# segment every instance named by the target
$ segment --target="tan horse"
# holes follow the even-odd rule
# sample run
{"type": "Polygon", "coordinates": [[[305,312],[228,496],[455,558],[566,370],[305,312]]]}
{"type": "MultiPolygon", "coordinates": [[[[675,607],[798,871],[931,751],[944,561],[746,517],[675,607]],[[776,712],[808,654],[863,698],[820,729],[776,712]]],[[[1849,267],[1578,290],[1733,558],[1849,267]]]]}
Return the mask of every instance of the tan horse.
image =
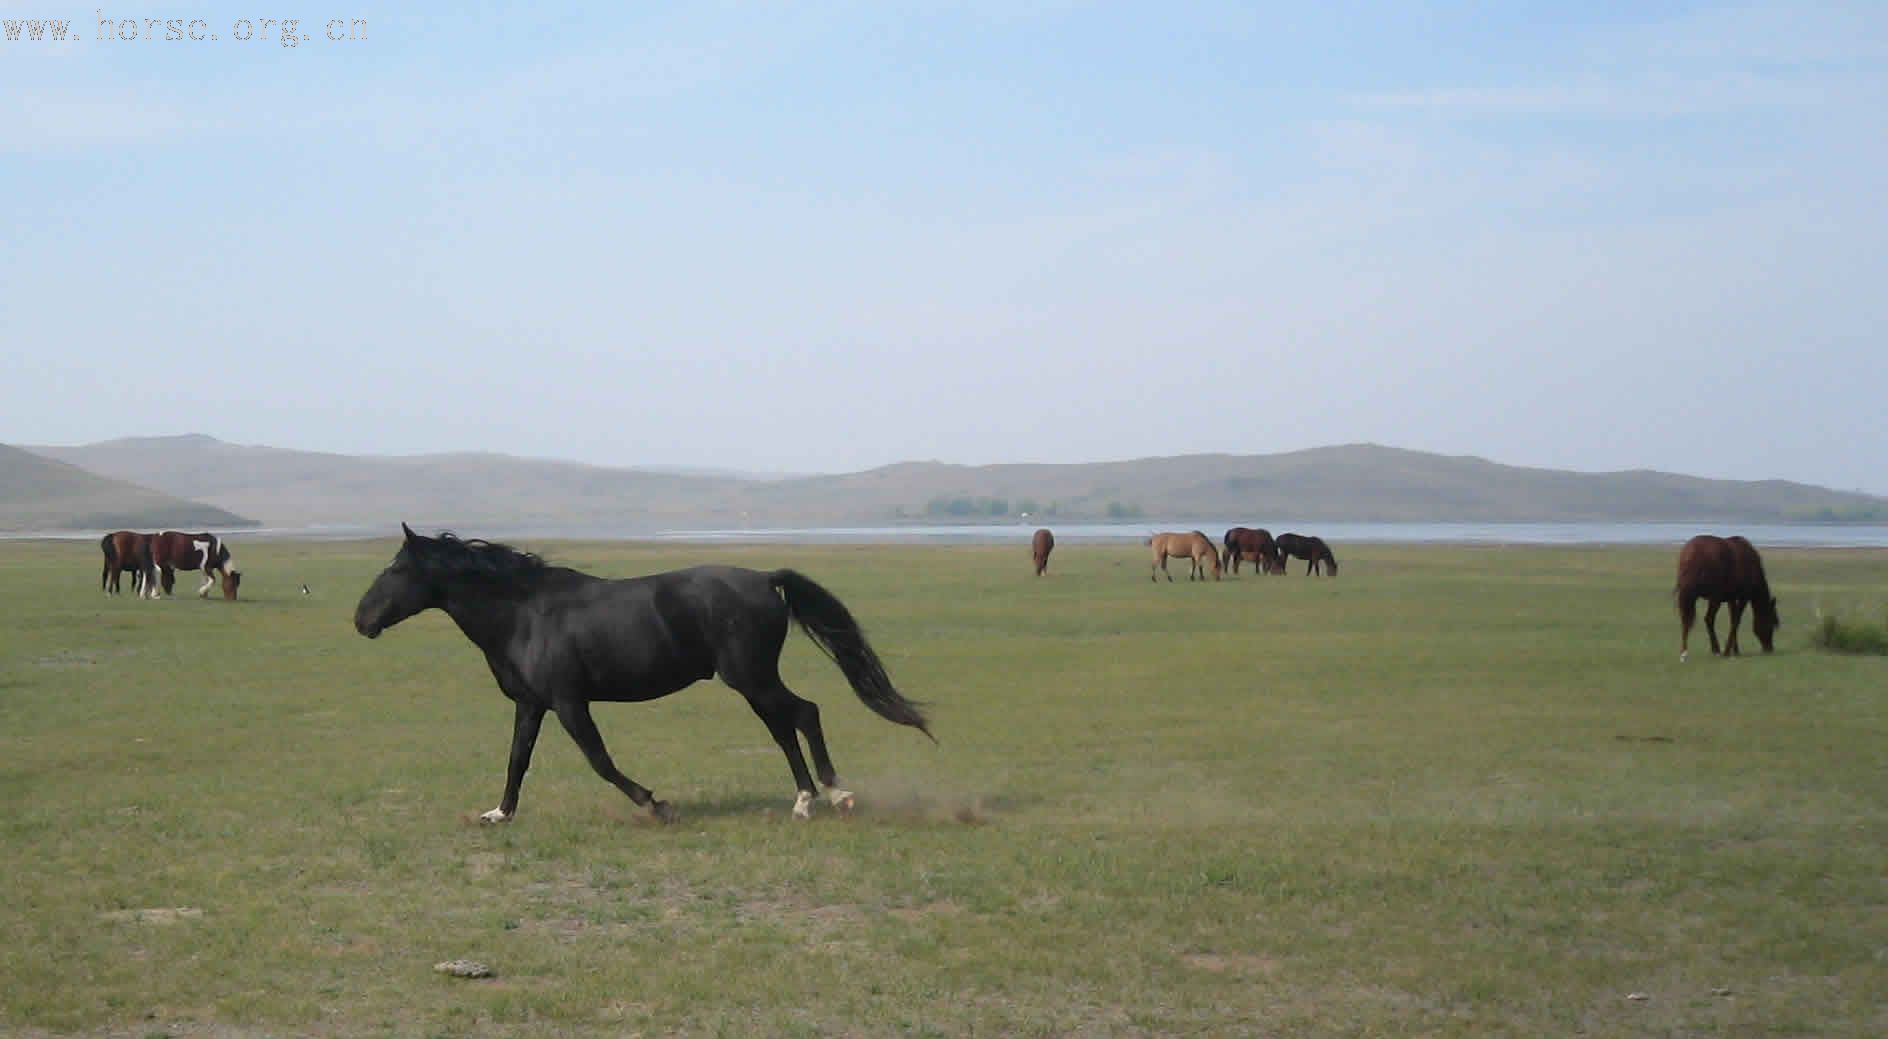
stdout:
{"type": "Polygon", "coordinates": [[[1152,564],[1150,568],[1150,580],[1159,580],[1155,571],[1165,573],[1169,582],[1173,580],[1167,566],[1168,557],[1182,557],[1190,560],[1189,580],[1204,580],[1206,570],[1209,566],[1214,580],[1220,580],[1222,572],[1219,552],[1209,538],[1198,530],[1184,533],[1170,532],[1152,535],[1148,543],[1152,550],[1152,564]]]}
{"type": "Polygon", "coordinates": [[[1036,530],[1032,538],[1032,557],[1036,576],[1040,577],[1045,573],[1049,559],[1054,547],[1054,538],[1052,532],[1046,528],[1036,530]]]}

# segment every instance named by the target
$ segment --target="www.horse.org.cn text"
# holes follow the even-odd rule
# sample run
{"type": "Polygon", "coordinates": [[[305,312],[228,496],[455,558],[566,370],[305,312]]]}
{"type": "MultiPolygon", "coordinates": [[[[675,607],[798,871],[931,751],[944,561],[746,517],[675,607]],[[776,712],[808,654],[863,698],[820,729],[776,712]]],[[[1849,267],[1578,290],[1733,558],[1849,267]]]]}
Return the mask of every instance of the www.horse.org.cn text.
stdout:
{"type": "Polygon", "coordinates": [[[180,43],[272,43],[284,48],[297,48],[303,44],[365,42],[369,39],[366,19],[337,17],[320,20],[269,17],[237,18],[225,22],[199,18],[159,17],[114,17],[101,8],[95,9],[93,31],[88,38],[83,22],[46,18],[0,18],[0,35],[7,43],[73,43],[90,41],[126,44],[159,42],[180,43]]]}

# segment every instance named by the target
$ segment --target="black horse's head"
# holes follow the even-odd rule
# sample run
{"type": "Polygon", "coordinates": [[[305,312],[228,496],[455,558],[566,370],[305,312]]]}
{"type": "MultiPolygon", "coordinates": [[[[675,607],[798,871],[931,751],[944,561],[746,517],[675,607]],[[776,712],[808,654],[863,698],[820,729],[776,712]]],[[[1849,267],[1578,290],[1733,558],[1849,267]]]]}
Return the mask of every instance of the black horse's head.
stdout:
{"type": "Polygon", "coordinates": [[[545,570],[545,563],[537,555],[479,539],[462,539],[446,531],[435,537],[420,536],[403,523],[404,541],[391,563],[365,592],[356,608],[355,625],[360,634],[370,638],[428,608],[445,607],[449,587],[473,584],[488,589],[530,579],[545,570]]]}
{"type": "Polygon", "coordinates": [[[439,605],[439,589],[427,575],[424,560],[435,540],[416,534],[403,522],[404,542],[389,565],[365,592],[357,606],[354,620],[357,631],[368,638],[376,638],[384,630],[426,609],[439,605]]]}
{"type": "Polygon", "coordinates": [[[1753,600],[1753,629],[1765,653],[1774,652],[1773,639],[1776,630],[1780,625],[1776,597],[1763,596],[1753,600]]]}

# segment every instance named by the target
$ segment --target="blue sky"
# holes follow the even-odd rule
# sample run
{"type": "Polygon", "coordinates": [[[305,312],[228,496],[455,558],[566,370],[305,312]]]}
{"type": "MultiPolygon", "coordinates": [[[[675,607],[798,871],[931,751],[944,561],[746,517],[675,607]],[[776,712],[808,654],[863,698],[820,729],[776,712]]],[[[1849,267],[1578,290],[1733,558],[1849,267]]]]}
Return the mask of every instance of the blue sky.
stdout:
{"type": "Polygon", "coordinates": [[[1393,13],[1362,5],[841,4],[472,8],[459,13],[281,7],[311,42],[95,40],[96,18],[200,18],[218,34],[271,12],[239,5],[68,6],[0,0],[3,17],[71,18],[82,42],[0,42],[1,349],[0,441],[45,444],[194,431],[246,443],[357,453],[493,450],[605,463],[838,472],[901,460],[1082,461],[1201,451],[1252,453],[1361,441],[1584,470],[1648,467],[1744,479],[1782,477],[1888,494],[1888,290],[1888,5],[1460,4],[1393,13]],[[322,40],[333,16],[365,20],[367,40],[322,40]]]}

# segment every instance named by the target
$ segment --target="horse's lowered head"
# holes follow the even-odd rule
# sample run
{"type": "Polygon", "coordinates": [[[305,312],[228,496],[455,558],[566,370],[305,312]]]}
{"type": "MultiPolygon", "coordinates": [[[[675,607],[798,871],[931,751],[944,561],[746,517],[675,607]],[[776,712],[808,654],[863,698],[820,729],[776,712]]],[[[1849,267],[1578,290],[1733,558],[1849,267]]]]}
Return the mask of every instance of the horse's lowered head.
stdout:
{"type": "Polygon", "coordinates": [[[1773,640],[1775,631],[1781,626],[1776,597],[1764,596],[1752,601],[1753,617],[1752,626],[1765,654],[1774,652],[1773,640]]]}

